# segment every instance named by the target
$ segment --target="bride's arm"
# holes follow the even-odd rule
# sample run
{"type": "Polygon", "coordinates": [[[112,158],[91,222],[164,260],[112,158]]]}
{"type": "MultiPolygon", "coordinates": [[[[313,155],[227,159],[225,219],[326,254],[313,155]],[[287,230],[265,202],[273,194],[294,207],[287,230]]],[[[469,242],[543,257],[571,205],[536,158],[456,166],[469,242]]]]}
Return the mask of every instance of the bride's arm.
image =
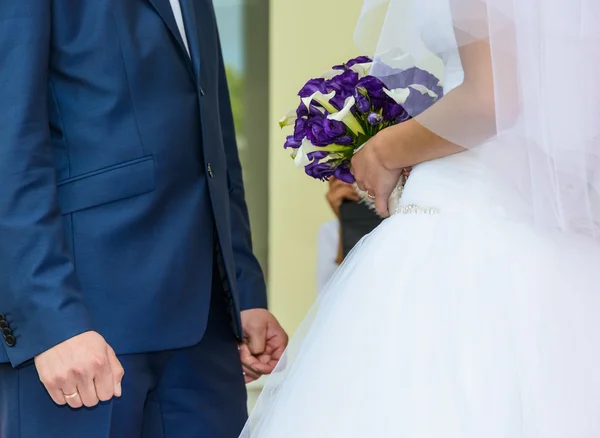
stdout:
{"type": "Polygon", "coordinates": [[[399,179],[403,169],[427,161],[461,152],[466,147],[475,146],[496,134],[495,97],[493,70],[489,44],[483,39],[461,45],[460,34],[456,32],[461,47],[460,55],[464,72],[464,82],[416,118],[383,130],[369,140],[368,145],[355,154],[352,160],[352,170],[359,188],[374,197],[377,211],[382,216],[388,216],[388,199],[399,179]]]}
{"type": "Polygon", "coordinates": [[[383,130],[379,135],[381,160],[388,169],[398,169],[461,152],[465,149],[456,143],[468,146],[475,145],[494,135],[496,129],[492,62],[489,44],[484,40],[461,46],[460,55],[464,73],[464,82],[454,89],[423,113],[419,117],[383,130]],[[433,127],[434,132],[426,127],[433,127]],[[452,139],[455,143],[447,139],[452,139]]]}

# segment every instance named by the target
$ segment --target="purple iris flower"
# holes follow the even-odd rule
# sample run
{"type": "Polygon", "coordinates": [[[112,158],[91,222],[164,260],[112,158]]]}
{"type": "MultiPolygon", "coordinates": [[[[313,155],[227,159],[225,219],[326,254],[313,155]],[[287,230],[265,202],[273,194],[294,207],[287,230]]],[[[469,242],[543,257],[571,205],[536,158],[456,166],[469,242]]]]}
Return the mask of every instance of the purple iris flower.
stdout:
{"type": "Polygon", "coordinates": [[[332,138],[326,131],[324,127],[325,117],[312,117],[307,120],[305,131],[306,137],[313,145],[318,146],[326,146],[332,143],[332,138]]]}
{"type": "Polygon", "coordinates": [[[329,102],[331,105],[339,111],[339,110],[343,109],[345,102],[347,97],[340,93],[336,93],[336,94],[329,102]]]}
{"type": "Polygon", "coordinates": [[[323,127],[327,135],[328,135],[332,138],[334,138],[345,135],[347,132],[346,126],[342,122],[325,118],[323,123],[323,127]]]}
{"type": "Polygon", "coordinates": [[[368,97],[359,92],[359,90],[355,90],[354,96],[356,101],[355,106],[358,112],[362,113],[366,113],[371,110],[371,105],[370,101],[368,97]]]}
{"type": "Polygon", "coordinates": [[[312,79],[307,82],[303,88],[299,91],[298,95],[302,98],[309,97],[316,92],[326,93],[326,80],[322,78],[315,78],[317,79],[312,79]]]}
{"type": "Polygon", "coordinates": [[[307,158],[313,162],[318,162],[322,159],[327,157],[328,155],[328,153],[324,151],[316,151],[309,153],[307,156],[307,158]]]}
{"type": "Polygon", "coordinates": [[[398,116],[394,119],[393,123],[396,124],[402,123],[412,118],[412,117],[408,111],[404,108],[402,108],[402,110],[398,116]]]}
{"type": "Polygon", "coordinates": [[[397,103],[392,99],[388,97],[385,102],[383,109],[383,119],[387,122],[391,122],[396,120],[402,113],[406,113],[406,109],[402,106],[397,103]]]}
{"type": "Polygon", "coordinates": [[[374,110],[378,111],[383,108],[384,104],[388,98],[384,91],[385,86],[380,80],[375,77],[371,76],[365,76],[358,82],[357,86],[357,90],[359,94],[368,95],[370,103],[374,110]]]}
{"type": "Polygon", "coordinates": [[[347,145],[352,144],[353,138],[347,134],[346,126],[341,122],[327,119],[323,114],[319,117],[311,117],[306,120],[304,134],[309,141],[315,146],[327,146],[333,144],[338,144],[347,145]]]}
{"type": "Polygon", "coordinates": [[[373,112],[367,116],[367,120],[370,125],[375,126],[379,125],[383,120],[383,118],[380,114],[373,112]]]}
{"type": "Polygon", "coordinates": [[[308,154],[308,158],[312,161],[305,167],[306,174],[314,178],[322,180],[326,180],[334,174],[335,168],[333,163],[320,163],[320,160],[328,156],[326,152],[317,151],[308,154]]]}
{"type": "Polygon", "coordinates": [[[305,168],[306,174],[316,179],[324,181],[330,178],[334,173],[334,168],[330,165],[326,163],[316,163],[314,162],[309,164],[305,168]]]}
{"type": "Polygon", "coordinates": [[[301,103],[297,109],[296,112],[297,117],[299,118],[311,116],[317,116],[323,113],[322,112],[316,105],[316,102],[313,101],[311,105],[309,110],[304,103],[301,103]]]}
{"type": "Polygon", "coordinates": [[[341,74],[336,76],[329,81],[331,83],[335,83],[340,85],[345,91],[349,92],[353,91],[354,88],[357,84],[359,80],[359,74],[351,70],[348,70],[341,74]]]}
{"type": "Polygon", "coordinates": [[[286,141],[284,144],[284,148],[291,148],[296,149],[300,147],[302,142],[295,139],[293,135],[291,135],[286,137],[286,141]]]}
{"type": "Polygon", "coordinates": [[[296,141],[303,141],[301,140],[305,137],[306,131],[306,126],[307,120],[303,118],[297,118],[295,123],[293,136],[296,141]]]}
{"type": "Polygon", "coordinates": [[[345,64],[349,68],[355,65],[356,64],[362,64],[372,62],[372,59],[367,56],[359,56],[353,59],[352,59],[345,64]]]}
{"type": "Polygon", "coordinates": [[[384,84],[377,78],[373,76],[366,76],[358,81],[357,86],[360,89],[364,89],[369,97],[379,98],[383,99],[385,95],[382,89],[386,88],[384,84]]]}
{"type": "Polygon", "coordinates": [[[345,146],[350,145],[354,142],[354,138],[352,136],[348,135],[344,135],[340,136],[335,139],[335,143],[339,145],[343,145],[345,146]]]}
{"type": "Polygon", "coordinates": [[[356,64],[360,64],[372,62],[371,58],[370,58],[366,56],[360,56],[350,60],[344,64],[334,66],[333,69],[338,70],[344,70],[348,69],[354,65],[356,64]]]}
{"type": "Polygon", "coordinates": [[[352,144],[354,140],[352,136],[348,135],[346,126],[341,122],[327,119],[323,114],[321,117],[312,117],[306,120],[304,135],[314,146],[327,146],[333,144],[348,145],[352,144]]]}
{"type": "Polygon", "coordinates": [[[347,162],[341,162],[338,166],[333,173],[334,177],[346,183],[351,184],[355,182],[355,178],[350,171],[350,168],[347,162]]]}
{"type": "Polygon", "coordinates": [[[327,81],[327,91],[335,91],[335,96],[329,102],[340,111],[342,109],[347,98],[353,95],[359,79],[356,72],[349,70],[327,81]]]}
{"type": "Polygon", "coordinates": [[[417,90],[411,88],[409,96],[404,104],[405,109],[412,117],[416,117],[436,102],[434,99],[426,93],[424,94],[417,90]]]}

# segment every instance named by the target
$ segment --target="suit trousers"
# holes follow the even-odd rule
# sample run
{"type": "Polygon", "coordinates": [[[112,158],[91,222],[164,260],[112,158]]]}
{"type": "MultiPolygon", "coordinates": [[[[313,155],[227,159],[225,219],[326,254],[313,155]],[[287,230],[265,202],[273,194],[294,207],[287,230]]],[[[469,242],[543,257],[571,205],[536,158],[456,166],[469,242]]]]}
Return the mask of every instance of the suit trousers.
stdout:
{"type": "MultiPolygon", "coordinates": [[[[231,317],[219,275],[214,273],[208,324],[205,335],[197,345],[175,350],[118,356],[125,370],[122,386],[122,396],[90,408],[73,409],[67,406],[59,406],[54,403],[39,380],[34,364],[30,363],[14,369],[8,364],[0,364],[0,438],[237,438],[247,418],[247,398],[236,338],[231,326],[231,317]]],[[[155,330],[161,331],[159,320],[155,330]]]]}

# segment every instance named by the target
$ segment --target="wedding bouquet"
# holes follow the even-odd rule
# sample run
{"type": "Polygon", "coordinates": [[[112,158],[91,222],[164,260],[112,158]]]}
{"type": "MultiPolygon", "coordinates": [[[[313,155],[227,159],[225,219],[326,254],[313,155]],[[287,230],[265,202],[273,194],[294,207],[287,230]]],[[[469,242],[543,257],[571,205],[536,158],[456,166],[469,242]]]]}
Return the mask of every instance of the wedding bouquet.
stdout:
{"type": "Polygon", "coordinates": [[[280,122],[281,127],[294,126],[294,132],[286,138],[284,148],[292,150],[291,156],[298,167],[305,169],[306,174],[316,179],[327,180],[332,176],[348,183],[354,183],[354,178],[350,171],[350,164],[353,154],[371,138],[385,128],[405,121],[418,114],[431,105],[442,96],[442,89],[437,78],[428,72],[415,67],[402,70],[387,69],[381,80],[370,74],[373,63],[369,57],[362,56],[335,67],[321,77],[309,80],[298,93],[301,101],[297,109],[290,111],[280,122]]]}

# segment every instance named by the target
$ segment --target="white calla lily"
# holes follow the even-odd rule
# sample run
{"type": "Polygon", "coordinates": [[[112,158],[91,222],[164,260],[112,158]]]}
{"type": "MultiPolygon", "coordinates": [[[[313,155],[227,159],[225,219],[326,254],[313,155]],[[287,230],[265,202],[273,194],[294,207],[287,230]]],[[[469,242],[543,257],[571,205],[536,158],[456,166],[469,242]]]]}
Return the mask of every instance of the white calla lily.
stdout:
{"type": "Polygon", "coordinates": [[[402,105],[405,103],[408,98],[410,94],[410,90],[407,88],[398,88],[390,90],[386,88],[383,89],[383,90],[385,94],[394,100],[397,104],[402,105]]]}
{"type": "Polygon", "coordinates": [[[285,126],[290,126],[294,125],[297,119],[296,110],[290,110],[279,122],[279,126],[282,128],[287,127],[285,126]]]}
{"type": "Polygon", "coordinates": [[[307,97],[301,99],[304,104],[306,108],[310,110],[310,106],[313,100],[317,102],[326,109],[330,113],[338,111],[330,104],[330,100],[335,97],[336,93],[333,91],[325,95],[324,93],[318,92],[313,93],[311,96],[307,97]]]}
{"type": "Polygon", "coordinates": [[[350,69],[355,72],[358,73],[360,79],[370,74],[372,66],[373,66],[373,62],[369,62],[367,63],[361,63],[353,65],[350,69]]]}
{"type": "Polygon", "coordinates": [[[299,168],[304,168],[313,161],[307,156],[314,152],[328,152],[329,156],[322,158],[320,162],[325,163],[337,159],[343,158],[344,155],[348,154],[349,150],[353,150],[352,146],[333,144],[326,146],[315,146],[308,139],[304,138],[300,147],[294,150],[290,156],[294,159],[295,165],[299,168]]]}
{"type": "Polygon", "coordinates": [[[352,107],[354,106],[356,102],[354,96],[349,96],[345,101],[344,106],[341,111],[332,113],[326,117],[330,120],[334,120],[339,121],[345,124],[355,135],[364,134],[364,130],[358,121],[351,112],[352,107]]]}
{"type": "Polygon", "coordinates": [[[435,99],[439,98],[438,97],[438,94],[429,89],[422,85],[418,84],[412,84],[414,85],[410,85],[410,87],[418,91],[422,94],[427,94],[431,97],[435,99]]]}
{"type": "Polygon", "coordinates": [[[321,75],[320,77],[323,79],[329,80],[343,73],[343,71],[339,70],[331,69],[321,75]]]}
{"type": "Polygon", "coordinates": [[[422,85],[418,84],[409,85],[409,88],[399,88],[390,90],[383,88],[383,92],[391,98],[397,103],[401,105],[404,105],[410,94],[410,88],[420,92],[422,94],[427,94],[434,99],[438,99],[438,94],[429,89],[422,85]]]}
{"type": "Polygon", "coordinates": [[[295,165],[299,168],[303,168],[307,166],[312,161],[308,157],[309,153],[319,150],[319,148],[313,145],[309,140],[305,138],[302,142],[301,146],[295,151],[295,155],[293,155],[295,165]]]}

